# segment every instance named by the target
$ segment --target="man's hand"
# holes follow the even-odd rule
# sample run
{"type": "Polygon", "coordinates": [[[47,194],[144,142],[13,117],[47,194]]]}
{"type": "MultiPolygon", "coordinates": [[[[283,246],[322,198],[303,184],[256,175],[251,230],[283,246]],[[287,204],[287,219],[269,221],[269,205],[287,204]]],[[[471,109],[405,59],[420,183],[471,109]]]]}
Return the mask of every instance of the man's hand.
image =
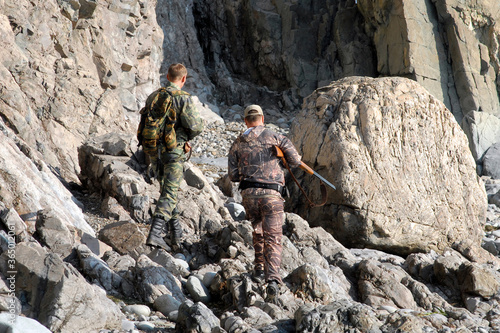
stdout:
{"type": "Polygon", "coordinates": [[[189,142],[187,140],[184,145],[184,151],[186,154],[191,151],[191,147],[192,148],[189,142]]]}
{"type": "Polygon", "coordinates": [[[150,164],[148,166],[146,172],[147,177],[149,178],[151,183],[152,183],[155,178],[157,178],[158,174],[158,158],[151,158],[150,164]]]}

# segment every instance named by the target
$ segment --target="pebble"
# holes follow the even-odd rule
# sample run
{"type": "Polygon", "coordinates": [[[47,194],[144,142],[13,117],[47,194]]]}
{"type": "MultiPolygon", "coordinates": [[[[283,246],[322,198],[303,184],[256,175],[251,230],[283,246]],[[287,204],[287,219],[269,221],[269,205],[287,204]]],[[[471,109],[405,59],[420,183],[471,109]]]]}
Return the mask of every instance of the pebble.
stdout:
{"type": "Polygon", "coordinates": [[[144,331],[152,331],[155,329],[155,325],[153,323],[145,321],[140,321],[142,322],[137,322],[135,325],[137,329],[144,331]]]}

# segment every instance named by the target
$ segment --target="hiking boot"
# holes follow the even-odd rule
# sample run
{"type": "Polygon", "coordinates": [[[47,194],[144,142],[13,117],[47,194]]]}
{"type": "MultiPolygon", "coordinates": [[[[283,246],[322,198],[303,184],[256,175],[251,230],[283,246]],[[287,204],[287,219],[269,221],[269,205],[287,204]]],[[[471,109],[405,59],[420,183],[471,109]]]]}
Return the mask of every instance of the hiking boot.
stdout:
{"type": "Polygon", "coordinates": [[[163,248],[165,250],[170,251],[171,249],[169,245],[165,242],[162,236],[165,228],[166,221],[159,217],[154,217],[152,221],[150,231],[146,241],[146,245],[163,248]]]}
{"type": "Polygon", "coordinates": [[[271,280],[268,284],[267,288],[266,289],[267,296],[266,299],[267,302],[273,302],[279,295],[279,285],[277,281],[275,280],[271,280]]]}
{"type": "Polygon", "coordinates": [[[253,274],[253,278],[255,282],[260,283],[262,283],[265,279],[265,274],[263,270],[254,270],[253,274]]]}
{"type": "Polygon", "coordinates": [[[172,219],[169,221],[170,227],[170,236],[171,244],[174,246],[178,246],[183,236],[183,233],[182,228],[178,219],[172,219]]]}

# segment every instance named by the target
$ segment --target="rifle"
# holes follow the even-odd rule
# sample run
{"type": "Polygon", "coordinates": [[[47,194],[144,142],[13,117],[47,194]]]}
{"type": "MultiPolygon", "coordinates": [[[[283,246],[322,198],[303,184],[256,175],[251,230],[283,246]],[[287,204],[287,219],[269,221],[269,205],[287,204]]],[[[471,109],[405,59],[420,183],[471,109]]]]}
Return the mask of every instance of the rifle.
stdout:
{"type": "MultiPolygon", "coordinates": [[[[311,168],[301,161],[300,168],[302,169],[307,173],[316,177],[320,180],[320,186],[323,199],[322,203],[318,204],[313,203],[309,198],[291,171],[287,163],[282,150],[278,146],[274,146],[275,148],[276,156],[281,158],[285,166],[303,194],[306,198],[311,206],[311,207],[320,206],[324,205],[327,200],[326,184],[335,190],[336,190],[336,187],[316,172],[311,168]]],[[[346,203],[339,204],[335,203],[333,204],[344,206],[355,210],[359,210],[361,208],[354,205],[346,203]]]]}

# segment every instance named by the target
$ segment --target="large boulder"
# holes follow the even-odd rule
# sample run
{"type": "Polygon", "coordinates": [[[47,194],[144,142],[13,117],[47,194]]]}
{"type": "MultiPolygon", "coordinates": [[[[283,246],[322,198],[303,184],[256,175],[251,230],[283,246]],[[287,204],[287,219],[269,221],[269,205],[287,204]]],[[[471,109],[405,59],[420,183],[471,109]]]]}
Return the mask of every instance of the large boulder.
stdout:
{"type": "MultiPolygon", "coordinates": [[[[487,203],[484,186],[476,174],[475,162],[469,150],[466,136],[445,106],[414,81],[402,78],[371,78],[351,77],[333,83],[316,91],[308,97],[291,130],[291,138],[303,156],[303,161],[336,185],[338,190],[328,190],[329,198],[325,207],[309,208],[297,190],[293,191],[291,202],[300,201],[294,209],[314,225],[322,226],[345,244],[356,247],[370,247],[402,254],[406,254],[417,251],[442,250],[457,241],[470,238],[474,244],[480,244],[487,203]]],[[[314,199],[318,200],[318,182],[314,181],[308,175],[300,178],[303,185],[314,199]]]]}

